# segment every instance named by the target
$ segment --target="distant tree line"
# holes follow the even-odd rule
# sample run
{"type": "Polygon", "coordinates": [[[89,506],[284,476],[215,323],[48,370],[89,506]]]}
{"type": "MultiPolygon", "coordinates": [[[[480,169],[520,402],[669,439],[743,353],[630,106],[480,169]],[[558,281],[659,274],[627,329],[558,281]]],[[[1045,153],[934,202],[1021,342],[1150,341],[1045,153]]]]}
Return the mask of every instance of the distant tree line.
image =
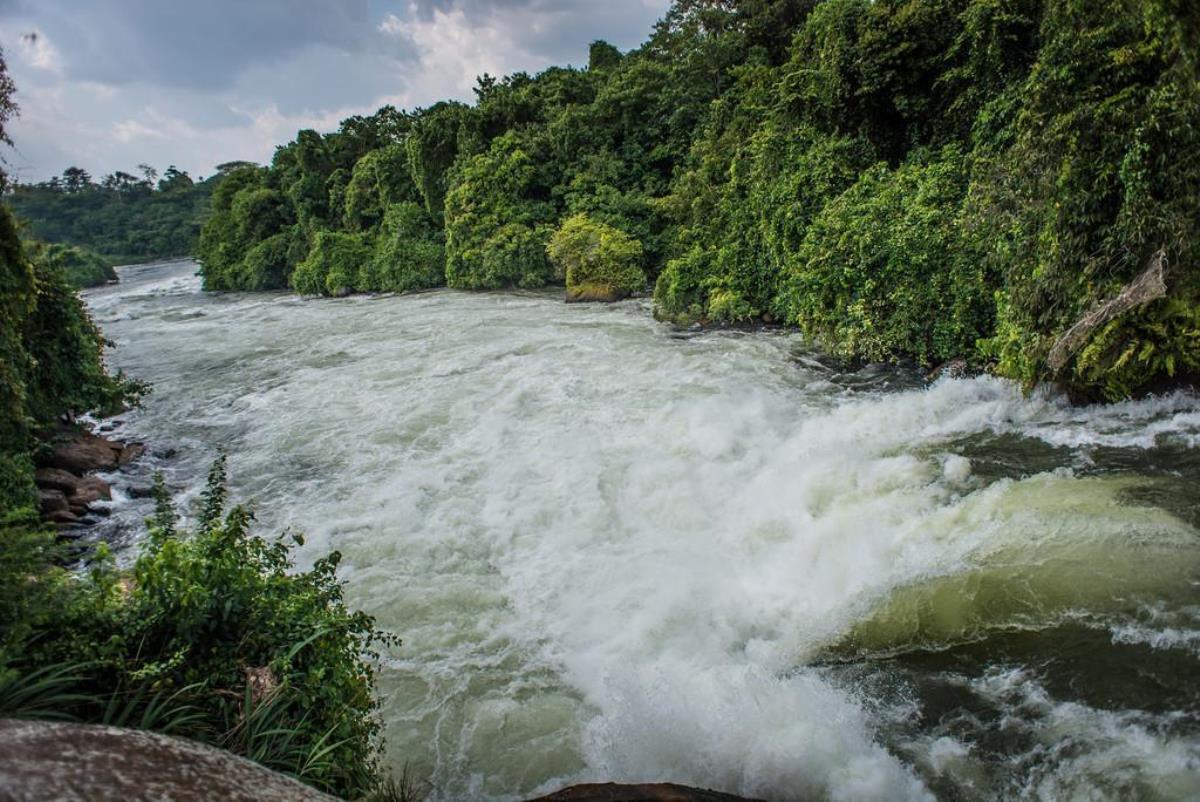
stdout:
{"type": "Polygon", "coordinates": [[[24,225],[27,238],[92,250],[114,263],[144,261],[192,254],[203,220],[207,217],[212,189],[222,173],[248,164],[240,161],[218,166],[216,174],[206,180],[194,180],[187,172],[170,165],[161,175],[148,164],[139,165],[137,175],[118,170],[96,181],[86,170],[73,166],[44,182],[11,184],[6,201],[24,225]]]}

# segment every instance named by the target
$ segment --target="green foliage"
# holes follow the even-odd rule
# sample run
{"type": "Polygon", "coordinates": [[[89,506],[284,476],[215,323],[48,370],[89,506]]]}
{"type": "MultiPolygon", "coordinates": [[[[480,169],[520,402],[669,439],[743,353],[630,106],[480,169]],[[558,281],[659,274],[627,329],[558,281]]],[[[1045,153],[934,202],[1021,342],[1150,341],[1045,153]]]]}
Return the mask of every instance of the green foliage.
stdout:
{"type": "Polygon", "coordinates": [[[1106,400],[1117,400],[1127,397],[1142,388],[1150,377],[1174,378],[1178,375],[1200,377],[1200,306],[1176,299],[1152,305],[1141,311],[1110,323],[1099,330],[1076,358],[1073,377],[1080,387],[1097,388],[1106,400]]]}
{"type": "Polygon", "coordinates": [[[25,322],[26,351],[34,364],[26,379],[29,408],[35,420],[46,424],[63,411],[81,412],[98,409],[102,414],[112,414],[120,410],[127,399],[137,394],[139,388],[127,382],[110,377],[105,370],[103,358],[104,340],[74,288],[57,265],[39,259],[35,268],[36,304],[25,322]]]}
{"type": "Polygon", "coordinates": [[[815,219],[788,270],[782,305],[786,318],[842,354],[876,360],[911,357],[926,365],[971,353],[976,340],[991,327],[990,297],[981,266],[982,256],[964,236],[960,208],[967,186],[964,158],[955,148],[948,148],[928,159],[914,158],[894,171],[882,164],[865,172],[854,186],[827,205],[815,219]]]}
{"type": "Polygon", "coordinates": [[[1079,393],[1098,388],[1110,396],[1138,390],[1168,375],[1166,361],[1095,358],[1114,346],[1116,331],[1135,332],[1132,340],[1155,343],[1154,353],[1175,353],[1175,327],[1149,328],[1141,315],[1109,325],[1066,376],[1050,377],[1043,361],[1052,341],[1095,303],[1113,296],[1147,264],[1152,254],[1163,248],[1173,269],[1167,280],[1176,310],[1200,303],[1198,265],[1200,212],[1200,70],[1187,19],[1167,3],[1120,0],[1092,3],[1057,0],[1046,5],[1036,63],[1018,89],[1023,103],[1011,126],[1011,147],[994,158],[994,177],[978,189],[977,218],[982,234],[996,243],[995,269],[1001,274],[1003,299],[997,336],[987,344],[1000,372],[1029,382],[1057,377],[1079,393]],[[1114,375],[1107,381],[1103,365],[1111,365],[1114,375]]]}
{"type": "Polygon", "coordinates": [[[363,289],[403,292],[445,285],[445,250],[442,232],[434,227],[423,207],[414,202],[409,201],[388,206],[378,232],[374,252],[364,276],[363,289]]]}
{"type": "Polygon", "coordinates": [[[106,374],[103,362],[103,340],[73,287],[68,282],[57,259],[55,246],[41,247],[31,260],[7,207],[0,207],[0,521],[33,503],[32,454],[39,430],[64,414],[114,408],[135,399],[144,387],[106,374]]]}
{"type": "MultiPolygon", "coordinates": [[[[15,215],[27,224],[29,235],[34,239],[94,251],[110,264],[188,255],[194,252],[203,221],[209,212],[210,196],[219,175],[196,183],[185,173],[171,165],[155,185],[151,169],[142,180],[120,170],[94,184],[83,170],[69,168],[62,176],[37,184],[17,184],[6,198],[15,215]]],[[[92,275],[102,275],[93,268],[88,268],[92,275]]]]}
{"type": "Polygon", "coordinates": [[[117,281],[117,275],[111,263],[97,253],[75,246],[68,246],[57,244],[48,244],[36,255],[39,260],[60,270],[71,285],[77,288],[86,288],[117,281]]]}
{"type": "Polygon", "coordinates": [[[296,268],[291,278],[293,288],[299,293],[312,295],[323,294],[342,296],[361,286],[359,279],[360,272],[368,269],[371,256],[370,248],[362,235],[341,232],[321,230],[316,233],[313,245],[305,259],[296,268]]]}
{"type": "MultiPolygon", "coordinates": [[[[25,538],[0,558],[0,597],[4,640],[0,652],[0,715],[40,718],[53,717],[154,729],[221,746],[327,791],[348,797],[364,796],[378,786],[379,726],[373,694],[375,646],[393,642],[364,614],[347,610],[336,574],[338,554],[317,561],[311,570],[298,572],[290,557],[293,538],[268,541],[250,532],[251,515],[240,506],[226,512],[225,469],[222,458],[213,466],[196,530],[179,534],[172,526],[153,525],[131,570],[119,571],[101,554],[86,574],[70,574],[49,564],[43,547],[25,538]],[[31,589],[17,601],[11,587],[31,589]]],[[[165,498],[160,498],[159,522],[174,520],[165,498]]]]}
{"type": "Polygon", "coordinates": [[[555,270],[556,278],[565,278],[568,300],[618,299],[643,291],[646,285],[646,277],[640,266],[642,247],[639,242],[623,232],[608,225],[596,222],[581,214],[570,218],[551,236],[547,248],[547,253],[555,270]]]}
{"type": "Polygon", "coordinates": [[[547,202],[537,197],[537,170],[535,161],[515,135],[509,134],[497,139],[486,152],[473,157],[456,168],[446,200],[446,276],[448,286],[466,289],[487,289],[516,286],[539,287],[551,282],[552,272],[545,253],[551,209],[547,202]]]}

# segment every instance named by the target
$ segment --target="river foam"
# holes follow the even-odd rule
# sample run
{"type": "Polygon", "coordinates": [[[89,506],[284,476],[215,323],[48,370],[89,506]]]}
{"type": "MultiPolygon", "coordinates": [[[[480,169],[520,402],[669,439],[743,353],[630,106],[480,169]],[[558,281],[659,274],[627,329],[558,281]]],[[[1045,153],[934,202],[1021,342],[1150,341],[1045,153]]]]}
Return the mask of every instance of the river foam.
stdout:
{"type": "MultiPolygon", "coordinates": [[[[896,654],[952,649],[1016,629],[1053,627],[1080,615],[1113,625],[1110,641],[1167,639],[1196,600],[1200,546],[1187,503],[1171,482],[1188,481],[1200,432],[1200,401],[1186,393],[1103,408],[1073,408],[1047,395],[1024,398],[1012,384],[994,379],[942,380],[927,389],[883,390],[911,381],[879,371],[848,378],[820,361],[794,334],[726,332],[684,337],[651,319],[644,302],[568,307],[551,295],[436,292],[407,297],[306,300],[284,295],[201,295],[185,267],[126,269],[123,285],[89,295],[106,334],[118,341],[112,361],[158,388],[143,411],[129,416],[125,434],[180,448],[169,476],[190,494],[217,445],[228,449],[235,494],[252,501],[265,528],[305,530],[309,558],[333,547],[344,552],[349,598],[404,638],[382,675],[390,759],[429,777],[435,798],[515,799],[583,779],[679,781],[775,799],[929,799],[944,773],[960,772],[955,792],[986,799],[1002,791],[971,779],[976,746],[968,729],[888,735],[927,704],[915,695],[882,702],[866,686],[830,677],[827,661],[860,661],[886,674],[896,654]],[[1164,611],[1162,620],[1136,613],[1148,604],[1164,611]]],[[[1106,719],[1114,736],[1063,761],[1030,759],[1021,783],[1001,787],[1011,796],[1107,798],[1105,765],[1151,774],[1154,760],[1134,761],[1130,748],[1175,766],[1176,788],[1191,788],[1200,741],[1185,726],[1154,742],[1128,730],[1191,709],[1106,719]]],[[[999,668],[979,662],[962,681],[963,694],[1018,710],[1026,697],[992,691],[999,668]]],[[[1071,736],[1044,727],[1046,743],[1071,736]]]]}

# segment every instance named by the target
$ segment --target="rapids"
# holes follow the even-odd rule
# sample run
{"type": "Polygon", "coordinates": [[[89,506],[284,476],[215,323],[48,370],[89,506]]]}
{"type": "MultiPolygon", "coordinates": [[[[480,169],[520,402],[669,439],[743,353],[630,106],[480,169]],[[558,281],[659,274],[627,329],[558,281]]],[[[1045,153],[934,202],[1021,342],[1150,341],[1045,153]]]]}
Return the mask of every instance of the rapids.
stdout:
{"type": "MultiPolygon", "coordinates": [[[[381,682],[389,761],[429,780],[433,799],[519,799],[579,780],[675,781],[777,800],[1022,799],[1196,799],[1200,788],[1200,399],[1184,393],[1105,407],[1074,408],[995,379],[942,380],[927,389],[916,376],[888,368],[845,369],[810,348],[794,332],[680,332],[652,320],[646,301],[566,306],[556,294],[433,292],[408,296],[309,300],[286,294],[203,294],[191,262],[121,268],[121,284],[88,292],[87,301],[113,345],[109,364],[155,385],[143,409],[122,415],[117,435],[147,441],[155,454],[138,467],[142,483],[156,469],[192,500],[218,447],[228,451],[233,495],[254,507],[262,532],[305,531],[304,561],[336,548],[343,553],[348,599],[404,639],[386,660],[381,682]]],[[[119,496],[104,536],[126,545],[137,539],[148,502],[119,496]]]]}

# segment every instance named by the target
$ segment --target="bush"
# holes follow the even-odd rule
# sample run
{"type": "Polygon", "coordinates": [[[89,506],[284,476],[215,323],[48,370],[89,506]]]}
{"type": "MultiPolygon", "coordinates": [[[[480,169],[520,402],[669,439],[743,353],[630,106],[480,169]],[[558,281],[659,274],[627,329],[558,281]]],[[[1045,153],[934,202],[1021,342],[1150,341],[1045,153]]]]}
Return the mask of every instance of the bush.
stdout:
{"type": "Polygon", "coordinates": [[[514,134],[499,137],[487,152],[473,157],[456,169],[445,203],[446,251],[446,277],[448,286],[465,289],[490,289],[510,287],[539,287],[551,282],[552,273],[545,251],[549,230],[549,206],[533,197],[536,180],[535,162],[514,134]]]}
{"type": "Polygon", "coordinates": [[[117,281],[117,275],[110,262],[98,254],[80,247],[57,244],[49,244],[42,247],[41,251],[35,255],[37,259],[60,270],[71,285],[77,288],[93,287],[117,281]]]}
{"type": "Polygon", "coordinates": [[[324,294],[338,296],[347,294],[360,286],[359,273],[365,269],[370,258],[370,251],[364,235],[324,230],[316,232],[312,247],[307,256],[295,269],[291,277],[293,288],[300,293],[312,295],[324,294]]]}
{"type": "Polygon", "coordinates": [[[424,208],[416,203],[410,201],[389,206],[386,211],[378,233],[374,251],[365,280],[363,289],[398,292],[403,292],[445,285],[445,250],[440,231],[435,230],[424,208]]]}
{"type": "Polygon", "coordinates": [[[960,210],[966,187],[966,166],[957,148],[948,148],[928,160],[917,158],[893,171],[883,164],[865,172],[855,185],[818,214],[788,270],[781,305],[787,318],[843,356],[880,360],[911,358],[925,365],[974,352],[976,340],[992,328],[992,307],[980,255],[963,233],[960,210]]]}
{"type": "Polygon", "coordinates": [[[103,362],[103,339],[74,288],[68,282],[61,268],[47,259],[30,260],[7,207],[0,207],[0,521],[34,502],[32,453],[39,429],[65,414],[112,408],[136,399],[143,386],[106,375],[103,362]]]}
{"type": "Polygon", "coordinates": [[[547,253],[556,272],[556,278],[565,278],[568,301],[581,300],[616,300],[644,290],[646,285],[646,277],[640,266],[642,247],[640,242],[612,226],[596,222],[581,213],[570,218],[551,236],[547,248],[547,253]]]}
{"type": "Polygon", "coordinates": [[[290,556],[292,539],[268,541],[251,534],[252,515],[241,506],[225,512],[224,459],[214,465],[194,532],[176,532],[174,514],[158,480],[158,510],[134,566],[122,572],[101,554],[86,574],[71,574],[48,565],[48,541],[26,530],[0,561],[0,587],[26,589],[26,594],[0,593],[5,638],[0,656],[0,714],[63,718],[154,729],[223,747],[329,792],[351,798],[365,795],[378,785],[379,724],[373,695],[375,646],[391,642],[365,614],[346,609],[336,574],[338,553],[318,561],[310,571],[296,571],[290,556]]]}

